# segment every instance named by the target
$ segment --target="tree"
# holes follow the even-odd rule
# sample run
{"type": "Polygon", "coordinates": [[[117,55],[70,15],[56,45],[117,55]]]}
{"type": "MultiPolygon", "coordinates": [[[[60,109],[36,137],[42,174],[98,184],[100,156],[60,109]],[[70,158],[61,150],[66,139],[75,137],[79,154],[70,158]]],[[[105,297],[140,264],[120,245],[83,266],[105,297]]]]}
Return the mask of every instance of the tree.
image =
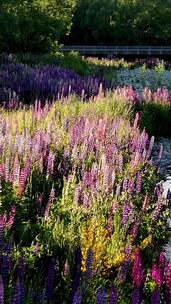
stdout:
{"type": "Polygon", "coordinates": [[[74,44],[79,42],[89,44],[157,44],[167,44],[171,43],[171,0],[91,0],[78,0],[75,9],[71,34],[66,42],[74,43],[74,44]]]}
{"type": "Polygon", "coordinates": [[[68,33],[71,27],[72,11],[74,6],[75,0],[5,0],[0,2],[0,51],[17,52],[46,52],[53,48],[60,38],[62,36],[68,33]]]}

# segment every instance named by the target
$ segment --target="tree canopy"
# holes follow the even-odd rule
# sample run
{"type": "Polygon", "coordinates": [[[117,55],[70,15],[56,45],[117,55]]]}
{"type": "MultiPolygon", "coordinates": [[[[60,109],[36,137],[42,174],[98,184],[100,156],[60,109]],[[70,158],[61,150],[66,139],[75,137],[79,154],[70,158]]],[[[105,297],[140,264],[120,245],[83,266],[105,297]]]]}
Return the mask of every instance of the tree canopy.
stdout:
{"type": "Polygon", "coordinates": [[[8,51],[19,52],[23,51],[32,52],[47,52],[58,42],[60,38],[68,33],[71,27],[72,11],[74,6],[75,0],[0,0],[0,51],[8,51]]]}
{"type": "Polygon", "coordinates": [[[135,44],[158,45],[162,44],[165,45],[171,42],[171,0],[93,0],[78,0],[74,11],[73,24],[71,34],[65,41],[68,43],[91,44],[135,44]]]}

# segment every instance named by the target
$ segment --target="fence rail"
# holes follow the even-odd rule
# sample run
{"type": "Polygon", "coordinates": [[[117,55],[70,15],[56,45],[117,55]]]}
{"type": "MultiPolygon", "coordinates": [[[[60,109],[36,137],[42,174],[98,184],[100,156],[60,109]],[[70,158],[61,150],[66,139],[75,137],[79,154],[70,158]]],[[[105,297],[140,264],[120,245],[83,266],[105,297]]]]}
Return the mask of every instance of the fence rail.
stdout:
{"type": "Polygon", "coordinates": [[[71,45],[73,46],[65,46],[62,48],[63,52],[68,52],[73,51],[71,50],[77,51],[82,55],[105,55],[109,56],[114,55],[171,55],[171,46],[86,46],[80,45],[82,46],[75,45],[71,45]]]}

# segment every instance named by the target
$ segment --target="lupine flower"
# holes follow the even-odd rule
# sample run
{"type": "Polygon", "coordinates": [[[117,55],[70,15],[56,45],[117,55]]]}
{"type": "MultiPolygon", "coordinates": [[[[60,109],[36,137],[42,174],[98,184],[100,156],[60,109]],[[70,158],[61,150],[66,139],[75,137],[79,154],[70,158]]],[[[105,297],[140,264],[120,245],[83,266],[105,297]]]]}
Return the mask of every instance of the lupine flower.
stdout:
{"type": "Polygon", "coordinates": [[[152,266],[152,278],[158,286],[160,288],[162,284],[162,274],[160,268],[156,266],[158,265],[154,264],[152,266]]]}
{"type": "Polygon", "coordinates": [[[166,262],[165,253],[163,252],[161,252],[159,256],[159,268],[163,271],[165,267],[165,260],[166,262]]]}
{"type": "Polygon", "coordinates": [[[55,197],[55,190],[56,189],[52,188],[50,194],[48,202],[46,206],[45,212],[44,216],[46,221],[49,217],[49,214],[51,206],[55,197]]]}
{"type": "Polygon", "coordinates": [[[101,288],[100,286],[97,290],[96,297],[96,304],[106,304],[106,293],[105,288],[101,286],[101,288]]]}
{"type": "Polygon", "coordinates": [[[169,265],[168,263],[165,275],[166,286],[167,300],[168,302],[166,303],[171,303],[171,262],[169,262],[169,265]]]}
{"type": "Polygon", "coordinates": [[[82,257],[81,254],[81,249],[79,248],[77,248],[75,252],[75,262],[73,272],[72,288],[71,291],[71,300],[73,300],[74,295],[76,292],[79,286],[80,280],[81,264],[82,257]]]}
{"type": "Polygon", "coordinates": [[[14,290],[11,304],[24,304],[24,288],[23,284],[18,277],[14,287],[14,290]]]}
{"type": "Polygon", "coordinates": [[[9,219],[6,224],[6,227],[9,229],[11,229],[12,225],[13,225],[16,213],[16,206],[14,205],[11,210],[9,217],[9,219]]]}
{"type": "Polygon", "coordinates": [[[67,277],[70,273],[70,268],[67,258],[64,266],[64,276],[67,277]]]}
{"type": "Polygon", "coordinates": [[[141,250],[137,250],[137,252],[136,252],[132,268],[132,277],[133,285],[137,287],[139,287],[143,284],[144,280],[144,275],[143,271],[141,258],[140,251],[141,250]]]}
{"type": "Polygon", "coordinates": [[[133,218],[133,210],[129,204],[128,201],[126,201],[123,207],[122,222],[122,224],[124,227],[125,228],[128,222],[129,220],[130,222],[133,218]]]}
{"type": "Polygon", "coordinates": [[[92,272],[93,255],[93,251],[91,247],[90,247],[87,253],[86,266],[86,277],[89,278],[91,276],[92,272]]]}
{"type": "Polygon", "coordinates": [[[138,170],[137,176],[136,185],[136,191],[137,193],[141,193],[142,183],[142,179],[141,174],[138,170]]]}
{"type": "Polygon", "coordinates": [[[52,257],[52,258],[49,265],[48,269],[47,282],[46,287],[46,291],[45,296],[47,300],[51,300],[53,296],[54,290],[54,283],[56,272],[55,268],[56,262],[54,257],[52,257]]]}
{"type": "Polygon", "coordinates": [[[82,302],[82,295],[80,289],[78,289],[74,295],[74,297],[72,303],[73,304],[81,304],[82,302]]]}
{"type": "Polygon", "coordinates": [[[151,217],[153,221],[156,221],[158,218],[161,211],[163,207],[163,202],[161,199],[157,201],[156,206],[153,212],[152,213],[151,217]]]}
{"type": "Polygon", "coordinates": [[[140,288],[139,287],[135,287],[132,292],[132,296],[131,294],[132,300],[132,304],[140,304],[141,302],[140,292],[140,288]]]}
{"type": "Polygon", "coordinates": [[[110,288],[110,304],[117,304],[118,298],[117,290],[115,286],[112,285],[110,288]]]}
{"type": "Polygon", "coordinates": [[[157,288],[152,292],[151,299],[151,304],[160,304],[160,292],[158,288],[157,288]]]}
{"type": "Polygon", "coordinates": [[[2,276],[0,274],[0,304],[4,304],[4,285],[2,276]]]}

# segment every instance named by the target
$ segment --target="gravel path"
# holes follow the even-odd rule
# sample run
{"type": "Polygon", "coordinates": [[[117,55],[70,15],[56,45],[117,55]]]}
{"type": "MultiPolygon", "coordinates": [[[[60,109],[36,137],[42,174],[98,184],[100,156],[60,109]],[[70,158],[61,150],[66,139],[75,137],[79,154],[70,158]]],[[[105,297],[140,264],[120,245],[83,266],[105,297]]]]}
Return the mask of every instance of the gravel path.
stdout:
{"type": "MultiPolygon", "coordinates": [[[[159,142],[154,145],[153,154],[153,160],[156,161],[160,150],[160,146],[162,143],[163,147],[163,152],[160,165],[159,172],[162,176],[162,178],[163,178],[161,182],[163,187],[163,197],[167,197],[168,190],[170,189],[171,192],[171,139],[167,138],[161,138],[160,137],[159,142]]],[[[170,261],[171,259],[171,236],[168,243],[168,244],[165,248],[166,256],[170,261]]],[[[171,228],[171,217],[168,221],[168,227],[171,228]]]]}

